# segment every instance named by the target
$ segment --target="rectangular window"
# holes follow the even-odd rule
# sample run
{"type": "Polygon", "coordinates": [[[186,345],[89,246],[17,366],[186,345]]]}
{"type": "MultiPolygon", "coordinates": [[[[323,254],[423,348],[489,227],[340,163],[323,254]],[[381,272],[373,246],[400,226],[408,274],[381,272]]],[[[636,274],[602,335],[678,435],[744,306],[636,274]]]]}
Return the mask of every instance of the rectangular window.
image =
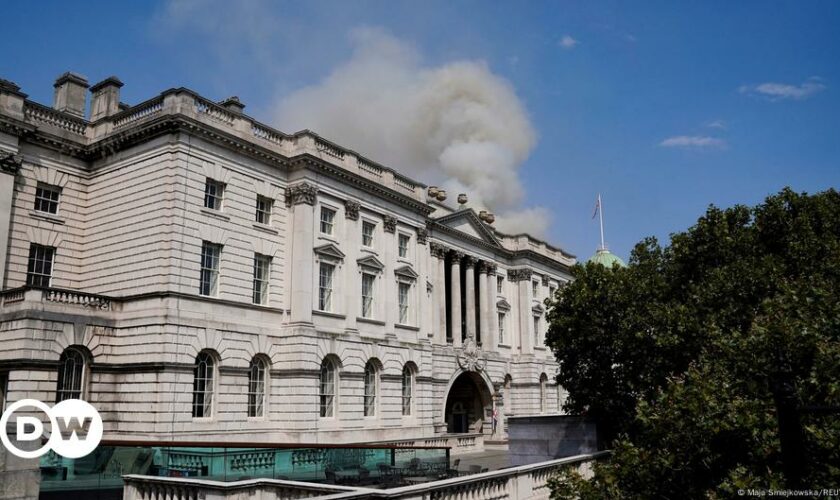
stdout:
{"type": "Polygon", "coordinates": [[[363,221],[362,228],[362,242],[363,246],[369,247],[373,247],[374,233],[376,225],[374,223],[363,221]]]}
{"type": "Polygon", "coordinates": [[[320,232],[324,234],[331,235],[333,234],[334,222],[336,211],[326,207],[322,207],[320,213],[320,232]]]}
{"type": "Polygon", "coordinates": [[[205,207],[214,210],[221,210],[225,186],[225,184],[209,178],[206,179],[204,205],[205,207]]]}
{"type": "Polygon", "coordinates": [[[533,298],[537,298],[539,289],[539,282],[535,281],[533,281],[532,284],[532,288],[533,298]]]}
{"type": "Polygon", "coordinates": [[[505,335],[506,337],[505,326],[505,313],[499,311],[498,316],[498,321],[499,343],[502,344],[506,344],[506,340],[505,335]]]}
{"type": "Polygon", "coordinates": [[[399,313],[399,324],[408,324],[409,312],[409,294],[411,285],[407,283],[399,283],[398,295],[399,313]]]}
{"type": "Polygon", "coordinates": [[[497,294],[502,294],[503,292],[504,277],[502,276],[497,276],[497,294]]]}
{"type": "Polygon", "coordinates": [[[361,293],[362,299],[362,317],[368,318],[372,318],[372,310],[374,289],[375,275],[366,273],[362,273],[362,289],[361,293]]]}
{"type": "Polygon", "coordinates": [[[410,236],[403,234],[399,234],[398,239],[398,253],[399,257],[403,258],[407,258],[408,254],[408,249],[410,240],[410,236]]]}
{"type": "Polygon", "coordinates": [[[534,316],[533,322],[534,334],[534,347],[541,347],[540,336],[540,320],[539,316],[534,316]]]}
{"type": "Polygon", "coordinates": [[[333,283],[333,278],[335,266],[327,263],[321,262],[319,272],[319,298],[318,309],[324,311],[331,311],[331,302],[333,283]]]}
{"type": "Polygon", "coordinates": [[[43,212],[53,214],[57,214],[59,200],[61,191],[60,187],[42,183],[38,183],[36,188],[35,205],[34,207],[35,211],[43,212]]]}
{"type": "Polygon", "coordinates": [[[201,263],[200,294],[207,296],[215,296],[218,291],[218,282],[221,245],[215,244],[205,241],[202,246],[201,263]]]}
{"type": "Polygon", "coordinates": [[[269,198],[262,196],[258,195],[256,199],[256,215],[255,219],[257,223],[268,225],[270,223],[271,211],[272,213],[273,200],[269,198]]]}
{"type": "Polygon", "coordinates": [[[51,279],[55,250],[56,248],[33,244],[30,247],[27,272],[27,285],[42,287],[49,287],[51,279]]]}
{"type": "Polygon", "coordinates": [[[557,290],[555,286],[550,286],[549,289],[549,298],[552,300],[554,300],[554,296],[557,290]]]}
{"type": "Polygon", "coordinates": [[[271,258],[265,255],[255,254],[253,270],[253,304],[267,304],[268,300],[268,292],[269,274],[271,258]]]}

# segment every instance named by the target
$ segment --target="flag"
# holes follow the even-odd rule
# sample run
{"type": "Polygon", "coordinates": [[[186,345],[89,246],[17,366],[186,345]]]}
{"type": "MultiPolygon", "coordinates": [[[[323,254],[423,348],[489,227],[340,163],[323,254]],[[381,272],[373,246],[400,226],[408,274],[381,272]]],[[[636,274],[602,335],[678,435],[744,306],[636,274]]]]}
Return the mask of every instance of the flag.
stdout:
{"type": "Polygon", "coordinates": [[[600,208],[600,203],[601,205],[600,199],[600,195],[598,195],[597,199],[596,197],[596,202],[593,214],[592,219],[594,219],[598,213],[598,211],[600,208]]]}

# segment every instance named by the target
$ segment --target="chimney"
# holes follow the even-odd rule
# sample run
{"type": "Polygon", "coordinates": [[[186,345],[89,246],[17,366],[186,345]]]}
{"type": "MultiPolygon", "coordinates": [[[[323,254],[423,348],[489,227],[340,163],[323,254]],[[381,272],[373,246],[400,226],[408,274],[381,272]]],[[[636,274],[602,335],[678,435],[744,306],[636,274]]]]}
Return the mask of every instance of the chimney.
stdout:
{"type": "Polygon", "coordinates": [[[91,101],[91,112],[90,121],[94,122],[100,119],[114,114],[120,111],[120,88],[124,85],[116,76],[111,76],[89,88],[92,94],[91,101]]]}
{"type": "Polygon", "coordinates": [[[59,111],[66,112],[84,118],[86,109],[86,95],[88,87],[88,82],[86,78],[75,73],[70,72],[66,72],[57,79],[54,85],[55,88],[53,108],[59,111]]]}

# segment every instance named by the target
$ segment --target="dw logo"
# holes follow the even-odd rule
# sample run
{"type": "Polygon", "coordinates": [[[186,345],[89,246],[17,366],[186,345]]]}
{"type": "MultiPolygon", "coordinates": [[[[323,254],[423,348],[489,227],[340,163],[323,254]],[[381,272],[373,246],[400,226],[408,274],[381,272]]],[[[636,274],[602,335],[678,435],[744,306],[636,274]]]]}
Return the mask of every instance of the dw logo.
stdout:
{"type": "MultiPolygon", "coordinates": [[[[51,408],[40,400],[24,399],[10,405],[0,419],[0,440],[11,453],[21,458],[28,459],[38,458],[51,450],[66,458],[79,458],[91,453],[98,445],[103,435],[103,422],[97,410],[87,402],[77,399],[63,400],[51,408]],[[27,407],[36,408],[47,415],[50,425],[49,437],[45,445],[33,451],[22,450],[13,444],[9,438],[7,426],[15,411],[27,407]]],[[[15,420],[16,441],[21,442],[32,442],[41,439],[45,432],[41,419],[31,415],[19,415],[15,420]]]]}

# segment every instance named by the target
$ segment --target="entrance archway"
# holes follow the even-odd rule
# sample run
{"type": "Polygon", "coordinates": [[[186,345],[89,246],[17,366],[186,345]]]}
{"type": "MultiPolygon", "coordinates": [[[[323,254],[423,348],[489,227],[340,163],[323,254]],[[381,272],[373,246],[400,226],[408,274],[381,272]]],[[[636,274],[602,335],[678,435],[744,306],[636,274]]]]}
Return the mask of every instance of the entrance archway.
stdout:
{"type": "Polygon", "coordinates": [[[483,432],[485,419],[489,422],[492,417],[492,396],[484,380],[477,372],[464,372],[457,377],[452,384],[447,395],[444,415],[448,433],[478,433],[483,432]]]}

